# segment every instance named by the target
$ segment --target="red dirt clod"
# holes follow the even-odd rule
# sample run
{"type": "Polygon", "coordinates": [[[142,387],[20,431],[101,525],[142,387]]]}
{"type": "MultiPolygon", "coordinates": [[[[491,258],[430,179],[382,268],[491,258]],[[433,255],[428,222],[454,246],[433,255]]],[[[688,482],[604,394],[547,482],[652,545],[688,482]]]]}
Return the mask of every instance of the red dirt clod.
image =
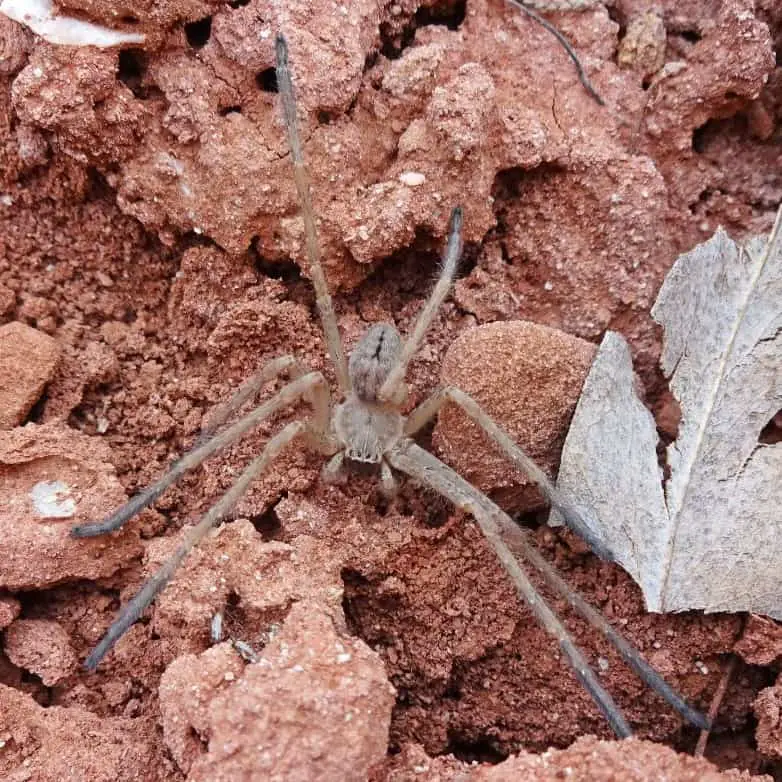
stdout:
{"type": "Polygon", "coordinates": [[[12,92],[15,111],[24,122],[55,133],[58,146],[82,163],[112,165],[130,156],[136,151],[146,118],[146,110],[127,87],[117,80],[117,54],[90,47],[52,46],[39,42],[34,49],[26,66],[13,81],[12,92]]]}
{"type": "Polygon", "coordinates": [[[28,695],[0,684],[0,777],[7,782],[62,782],[66,780],[82,780],[92,782],[166,782],[172,779],[170,765],[164,758],[154,726],[133,719],[98,716],[81,708],[41,707],[28,695]]]}
{"type": "MultiPolygon", "coordinates": [[[[240,632],[244,640],[253,643],[273,622],[282,620],[293,603],[303,600],[315,600],[335,616],[341,615],[342,583],[339,576],[339,563],[321,542],[309,536],[297,536],[290,544],[273,541],[265,542],[249,521],[240,520],[224,526],[192,553],[174,580],[159,598],[153,621],[154,632],[169,641],[179,653],[200,651],[207,636],[212,616],[218,611],[234,612],[242,616],[240,632]]],[[[179,542],[179,535],[152,541],[147,548],[147,570],[152,573],[168,556],[179,542]]]]}
{"type": "Polygon", "coordinates": [[[747,620],[742,636],[734,647],[734,652],[740,655],[745,662],[754,665],[769,665],[782,656],[782,624],[764,616],[750,615],[747,620]]]}
{"type": "Polygon", "coordinates": [[[32,619],[22,619],[13,623],[5,632],[4,650],[11,662],[17,666],[39,676],[45,686],[53,686],[73,672],[77,662],[76,654],[71,646],[69,636],[63,627],[55,621],[32,619]]]}
{"type": "MultiPolygon", "coordinates": [[[[555,472],[564,436],[596,349],[588,342],[557,330],[523,321],[509,321],[484,325],[463,333],[448,349],[442,364],[441,381],[443,385],[455,385],[474,397],[494,420],[499,421],[514,440],[551,475],[555,472]]],[[[516,509],[534,504],[537,494],[531,491],[528,481],[513,470],[507,460],[457,406],[449,404],[441,410],[434,434],[434,442],[445,460],[472,483],[486,493],[501,491],[504,499],[516,509]]]]}
{"type": "Polygon", "coordinates": [[[27,28],[0,13],[0,76],[13,76],[24,67],[33,42],[33,36],[27,28]]]}
{"type": "Polygon", "coordinates": [[[0,429],[9,429],[22,423],[33,406],[39,399],[45,387],[53,378],[60,352],[57,342],[51,337],[20,322],[13,322],[0,326],[0,429]]]}
{"type": "Polygon", "coordinates": [[[69,531],[75,524],[102,519],[126,498],[111,465],[109,447],[98,438],[90,437],[58,424],[29,425],[0,433],[0,482],[3,487],[3,501],[0,506],[0,586],[10,590],[37,589],[74,579],[98,579],[112,574],[139,554],[138,532],[134,523],[117,535],[81,540],[70,538],[69,531]]]}
{"type": "Polygon", "coordinates": [[[184,761],[190,782],[243,782],[258,779],[300,782],[316,779],[325,782],[365,782],[369,768],[385,757],[394,691],[388,683],[381,659],[362,642],[337,630],[329,613],[314,603],[294,604],[280,630],[260,653],[260,661],[243,667],[237,653],[224,644],[201,655],[180,657],[164,674],[161,691],[164,731],[175,757],[184,761]],[[209,747],[196,756],[196,747],[182,739],[189,723],[209,747]]]}
{"type": "Polygon", "coordinates": [[[585,780],[596,782],[719,782],[771,782],[771,776],[753,776],[746,772],[731,770],[722,772],[706,760],[677,753],[662,745],[633,738],[618,742],[599,741],[593,737],[582,737],[565,750],[549,750],[541,754],[520,753],[494,766],[465,767],[450,757],[431,759],[418,747],[411,746],[388,764],[389,770],[372,778],[372,782],[417,782],[423,778],[428,782],[516,782],[520,780],[534,780],[538,782],[559,782],[564,779],[585,780]]]}
{"type": "Polygon", "coordinates": [[[774,686],[762,690],[755,701],[754,706],[755,715],[758,721],[755,736],[757,742],[758,750],[764,755],[771,758],[782,759],[782,676],[780,676],[774,686]]]}

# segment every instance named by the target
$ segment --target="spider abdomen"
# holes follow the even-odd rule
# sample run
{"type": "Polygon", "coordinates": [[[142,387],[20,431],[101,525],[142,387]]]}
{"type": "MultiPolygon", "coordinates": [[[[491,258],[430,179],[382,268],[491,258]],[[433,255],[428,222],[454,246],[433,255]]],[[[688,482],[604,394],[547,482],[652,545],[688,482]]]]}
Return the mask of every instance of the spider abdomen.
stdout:
{"type": "Polygon", "coordinates": [[[377,393],[396,362],[401,348],[401,338],[396,328],[389,323],[377,323],[369,328],[350,355],[348,369],[353,391],[362,400],[371,402],[377,400],[377,393]]]}

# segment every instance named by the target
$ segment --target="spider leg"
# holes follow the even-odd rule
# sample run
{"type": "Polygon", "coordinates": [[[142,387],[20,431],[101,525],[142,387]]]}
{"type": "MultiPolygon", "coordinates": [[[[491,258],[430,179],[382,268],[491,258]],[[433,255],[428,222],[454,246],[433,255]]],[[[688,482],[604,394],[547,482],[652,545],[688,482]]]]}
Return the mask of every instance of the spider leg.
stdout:
{"type": "Polygon", "coordinates": [[[195,447],[199,446],[210,439],[247,401],[256,397],[268,382],[286,372],[294,380],[304,375],[308,371],[294,355],[284,355],[269,362],[243,382],[239,386],[228,401],[217,405],[210,411],[208,418],[203,424],[195,447]]]}
{"type": "Polygon", "coordinates": [[[618,737],[623,738],[630,736],[632,732],[620,710],[610,695],[604,688],[563,624],[537,591],[524,570],[501,537],[501,526],[516,526],[511,519],[460,476],[435,457],[409,440],[404,440],[385,455],[393,467],[434,489],[461,509],[471,513],[511,579],[519,595],[527,602],[535,616],[547,632],[556,639],[579,681],[590,694],[618,737]]]}
{"type": "Polygon", "coordinates": [[[644,660],[640,651],[635,647],[608,622],[603,615],[568,585],[551,565],[530,542],[525,531],[514,523],[512,527],[500,520],[505,538],[510,548],[529,561],[541,573],[547,584],[564,598],[587,622],[604,635],[620,654],[625,661],[646,684],[668,702],[686,721],[702,730],[710,729],[710,721],[705,715],[693,708],[644,660]]]}
{"type": "Polygon", "coordinates": [[[179,546],[154,575],[147,580],[139,591],[122,609],[106,633],[86,659],[84,665],[89,670],[94,670],[105,655],[142,614],[164,588],[192,549],[204,538],[208,531],[226,516],[245,492],[252,481],[256,479],[290,442],[307,431],[309,424],[301,420],[287,425],[276,435],[269,440],[261,453],[245,469],[237,480],[219,500],[213,505],[196,525],[188,530],[179,546]]]}
{"type": "Polygon", "coordinates": [[[462,251],[462,235],[463,214],[461,207],[455,207],[451,213],[449,234],[443,258],[442,270],[434,288],[417,319],[412,333],[407,337],[395,364],[388,374],[378,392],[378,398],[382,401],[391,401],[394,397],[397,388],[404,379],[409,362],[418,349],[433,319],[452,285],[462,251]]]}
{"type": "Polygon", "coordinates": [[[287,40],[280,33],[276,40],[276,70],[278,87],[294,170],[294,177],[304,226],[309,272],[316,295],[316,303],[324,330],[328,351],[334,366],[340,390],[346,395],[350,390],[351,386],[345,353],[325,276],[321,264],[321,255],[310,191],[309,177],[304,161],[298,129],[296,100],[289,67],[287,40]]]}
{"type": "Polygon", "coordinates": [[[551,506],[558,510],[569,527],[588,544],[590,548],[596,555],[605,560],[614,561],[614,557],[611,552],[588,525],[581,513],[571,502],[566,499],[544,472],[523,450],[480,406],[472,397],[455,387],[447,387],[436,392],[410,413],[406,421],[404,432],[407,436],[412,436],[437,414],[442,405],[449,401],[454,402],[487,433],[519,470],[532,479],[551,506]]]}
{"type": "Polygon", "coordinates": [[[308,439],[313,446],[328,453],[333,453],[336,448],[332,443],[328,430],[330,399],[327,382],[320,372],[312,372],[298,378],[285,386],[272,398],[202,445],[196,447],[180,458],[166,474],[131,499],[103,521],[79,525],[71,529],[71,536],[79,538],[105,534],[119,528],[143,509],[155,501],[163,492],[186,472],[202,463],[208,457],[241,437],[275,412],[300,399],[310,397],[315,408],[308,439]]]}

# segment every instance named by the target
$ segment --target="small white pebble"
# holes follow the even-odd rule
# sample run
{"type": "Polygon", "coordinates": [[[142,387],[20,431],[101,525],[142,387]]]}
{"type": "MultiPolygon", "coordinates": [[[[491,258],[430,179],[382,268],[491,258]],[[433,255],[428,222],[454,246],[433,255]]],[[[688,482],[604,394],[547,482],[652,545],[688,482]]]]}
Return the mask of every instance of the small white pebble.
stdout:
{"type": "Polygon", "coordinates": [[[235,678],[235,674],[230,671],[226,671],[224,675],[224,680],[227,681],[233,681],[235,678]]]}
{"type": "Polygon", "coordinates": [[[62,481],[54,480],[52,481],[41,481],[32,487],[30,494],[35,510],[42,518],[70,518],[75,514],[76,502],[70,495],[70,486],[62,481]]]}
{"type": "Polygon", "coordinates": [[[610,666],[608,659],[602,657],[598,657],[597,661],[599,669],[604,672],[608,670],[610,666]]]}
{"type": "Polygon", "coordinates": [[[98,417],[96,421],[96,429],[99,434],[104,434],[108,430],[109,426],[109,421],[104,417],[98,417]]]}
{"type": "Polygon", "coordinates": [[[399,179],[403,184],[409,187],[417,187],[421,185],[427,180],[423,173],[414,171],[407,171],[400,174],[399,179]]]}
{"type": "Polygon", "coordinates": [[[654,641],[652,645],[654,649],[658,649],[659,650],[662,646],[662,644],[658,641],[654,641]]]}
{"type": "Polygon", "coordinates": [[[550,281],[546,281],[543,286],[544,290],[549,291],[553,290],[554,284],[550,281]]]}
{"type": "Polygon", "coordinates": [[[11,206],[13,203],[13,199],[11,195],[6,193],[2,193],[4,194],[0,194],[0,204],[7,206],[11,206]]]}
{"type": "Polygon", "coordinates": [[[338,664],[343,664],[348,662],[352,659],[352,655],[346,652],[341,654],[338,654],[336,660],[338,664]]]}
{"type": "Polygon", "coordinates": [[[702,661],[698,660],[694,664],[696,669],[703,675],[708,675],[709,671],[708,667],[702,661]]]}

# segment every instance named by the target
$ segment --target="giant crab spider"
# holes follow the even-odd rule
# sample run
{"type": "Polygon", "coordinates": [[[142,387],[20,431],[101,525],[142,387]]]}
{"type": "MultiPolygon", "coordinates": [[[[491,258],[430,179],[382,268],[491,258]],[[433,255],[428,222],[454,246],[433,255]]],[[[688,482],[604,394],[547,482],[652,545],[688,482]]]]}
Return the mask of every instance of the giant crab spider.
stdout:
{"type": "Polygon", "coordinates": [[[234,397],[218,410],[195,447],[176,462],[164,476],[134,497],[104,521],[76,526],[71,533],[75,538],[101,535],[117,529],[154,501],[181,476],[219,450],[239,439],[275,412],[303,400],[312,406],[312,416],[286,424],[241,473],[240,477],[185,536],[177,549],[124,607],[84,664],[91,671],[161,592],[194,546],[229,513],[248,487],[284,449],[297,440],[328,458],[322,472],[323,479],[333,481],[357,464],[370,464],[378,470],[384,492],[394,492],[394,470],[431,488],[474,517],[519,594],[548,633],[553,636],[576,675],[620,738],[632,735],[628,723],[557,616],[538,592],[516,555],[530,562],[542,575],[548,586],[565,598],[582,617],[604,634],[638,675],[689,722],[705,730],[709,721],[682,699],[600,613],[574,592],[528,540],[525,532],[504,511],[437,458],[417,445],[412,437],[430,422],[444,403],[455,403],[488,434],[515,466],[531,478],[548,501],[601,558],[612,559],[573,505],[567,502],[545,474],[469,395],[454,387],[441,389],[406,416],[400,412],[408,391],[403,381],[409,364],[453,282],[461,252],[462,210],[453,208],[441,273],[409,336],[403,341],[395,326],[381,322],[370,327],[347,361],[322,266],[308,179],[298,133],[296,107],[285,39],[281,34],[276,39],[277,77],[305,233],[308,267],[329,354],[335,370],[340,403],[333,405],[327,379],[319,372],[309,371],[290,354],[273,360],[240,386],[234,397]],[[224,428],[230,417],[272,380],[286,373],[292,379],[272,397],[232,424],[224,428]]]}

